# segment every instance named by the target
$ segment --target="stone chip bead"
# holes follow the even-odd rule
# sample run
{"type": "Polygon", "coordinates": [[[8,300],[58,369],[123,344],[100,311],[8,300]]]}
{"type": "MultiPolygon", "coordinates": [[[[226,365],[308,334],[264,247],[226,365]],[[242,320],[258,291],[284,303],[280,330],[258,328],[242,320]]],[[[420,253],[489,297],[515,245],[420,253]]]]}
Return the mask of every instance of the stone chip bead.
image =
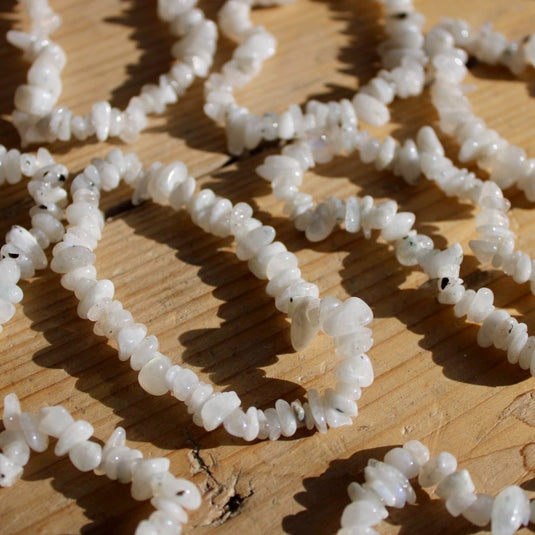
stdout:
{"type": "Polygon", "coordinates": [[[430,459],[422,467],[419,474],[418,479],[419,484],[423,487],[429,487],[438,484],[447,476],[453,473],[457,467],[457,460],[453,455],[447,452],[442,452],[430,459]]]}
{"type": "Polygon", "coordinates": [[[92,436],[94,430],[92,425],[83,420],[78,420],[68,425],[59,437],[54,450],[55,455],[60,456],[67,454],[75,445],[84,442],[92,436]]]}
{"type": "Polygon", "coordinates": [[[524,490],[517,486],[509,486],[502,490],[496,497],[492,506],[491,521],[491,530],[493,535],[511,535],[522,525],[527,525],[529,521],[531,512],[529,500],[524,490]]]}

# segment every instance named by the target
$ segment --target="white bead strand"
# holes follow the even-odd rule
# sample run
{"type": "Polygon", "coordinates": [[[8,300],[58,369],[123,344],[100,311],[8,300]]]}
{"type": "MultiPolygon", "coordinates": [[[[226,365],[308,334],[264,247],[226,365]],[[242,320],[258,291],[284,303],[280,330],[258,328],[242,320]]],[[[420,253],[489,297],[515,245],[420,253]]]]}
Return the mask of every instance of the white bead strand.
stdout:
{"type": "Polygon", "coordinates": [[[84,116],[76,116],[65,106],[56,106],[61,94],[61,74],[66,62],[66,55],[62,48],[48,37],[60,25],[60,18],[49,6],[47,0],[27,0],[23,2],[33,23],[29,33],[10,30],[7,35],[8,42],[24,51],[24,57],[32,63],[27,76],[27,82],[16,90],[14,99],[15,107],[12,118],[24,145],[35,143],[51,143],[57,140],[67,141],[73,138],[83,141],[94,134],[100,142],[115,136],[127,143],[135,142],[139,133],[148,125],[147,115],[163,113],[168,104],[175,104],[197,77],[206,77],[211,67],[216,48],[217,28],[213,22],[206,19],[194,0],[184,5],[177,5],[171,0],[158,0],[157,12],[160,19],[169,24],[172,34],[181,39],[172,46],[171,54],[177,61],[168,72],[160,76],[157,84],[147,84],[142,87],[139,95],[131,98],[124,112],[112,107],[110,103],[104,101],[94,103],[90,112],[84,116]]]}
{"type": "Polygon", "coordinates": [[[120,427],[116,428],[104,446],[89,440],[93,433],[93,428],[87,421],[74,419],[63,406],[44,407],[37,415],[21,412],[19,400],[15,394],[8,394],[4,400],[3,422],[6,429],[0,435],[0,487],[11,487],[21,475],[24,467],[28,461],[30,448],[41,453],[47,449],[50,436],[57,439],[55,454],[59,456],[67,455],[74,466],[82,472],[92,471],[97,475],[105,475],[110,479],[131,484],[131,496],[137,500],[150,500],[155,509],[148,519],[140,522],[135,533],[139,535],[161,533],[160,528],[163,521],[167,529],[166,533],[180,533],[188,518],[186,510],[195,510],[201,505],[201,495],[197,487],[188,480],[174,477],[169,471],[170,461],[166,458],[143,459],[142,453],[125,445],[125,430],[120,427]]]}
{"type": "Polygon", "coordinates": [[[22,300],[23,292],[18,283],[22,279],[28,279],[34,276],[36,270],[43,270],[47,265],[47,260],[44,252],[50,244],[62,240],[64,228],[61,222],[67,194],[64,188],[64,183],[68,176],[68,170],[63,166],[55,163],[47,149],[39,149],[36,155],[21,153],[16,149],[7,150],[0,144],[0,184],[4,181],[14,185],[24,177],[29,177],[28,190],[35,203],[30,212],[32,226],[29,231],[19,225],[14,225],[6,235],[6,243],[0,248],[0,333],[3,325],[12,318],[16,310],[14,305],[22,300]]]}
{"type": "Polygon", "coordinates": [[[103,160],[96,159],[73,182],[71,191],[74,202],[65,211],[69,223],[64,240],[54,247],[51,268],[62,275],[62,286],[73,291],[79,300],[78,314],[95,322],[94,332],[117,341],[120,360],[129,360],[132,368],[139,372],[138,381],[149,394],[162,395],[171,392],[174,397],[185,402],[194,422],[210,431],[221,425],[230,433],[248,440],[257,438],[275,440],[281,436],[290,436],[303,426],[325,432],[327,428],[351,424],[351,418],[358,414],[356,402],[360,397],[361,388],[369,386],[375,379],[371,362],[366,353],[374,342],[366,325],[373,319],[372,311],[365,302],[354,296],[344,302],[330,298],[319,299],[317,286],[302,279],[296,257],[280,242],[275,241],[275,230],[252,217],[252,208],[246,203],[232,204],[206,188],[195,195],[195,181],[182,163],[175,163],[165,167],[157,162],[144,172],[134,154],[125,156],[116,148],[103,160]],[[336,386],[321,395],[315,390],[308,391],[308,402],[295,401],[290,404],[279,399],[273,408],[263,411],[253,408],[243,411],[239,397],[233,392],[214,392],[212,386],[203,382],[190,370],[172,364],[170,359],[158,351],[158,340],[153,336],[147,336],[146,326],[134,322],[133,317],[114,297],[114,287],[110,280],[97,280],[94,250],[101,236],[104,219],[98,207],[101,189],[111,190],[122,178],[134,188],[134,203],[151,198],[163,203],[169,202],[175,210],[186,208],[195,224],[218,236],[235,236],[237,257],[247,261],[252,272],[259,278],[269,280],[265,291],[275,299],[275,306],[292,319],[291,339],[296,348],[303,350],[320,329],[334,339],[335,353],[341,361],[333,371],[338,380],[336,386]],[[69,236],[87,236],[85,243],[67,241],[69,236]],[[102,173],[109,165],[116,170],[102,173]],[[115,177],[111,183],[104,179],[110,176],[115,177]]]}
{"type": "Polygon", "coordinates": [[[409,480],[417,478],[421,487],[436,486],[435,491],[436,495],[445,501],[446,508],[451,515],[456,517],[462,514],[467,520],[480,527],[485,527],[490,521],[492,535],[511,535],[530,522],[530,502],[524,490],[517,486],[506,487],[494,498],[488,495],[475,493],[475,487],[467,470],[457,470],[457,462],[454,456],[447,452],[442,452],[433,458],[429,458],[429,450],[420,442],[413,440],[403,446],[392,449],[386,454],[383,462],[370,459],[364,471],[365,483],[361,485],[357,483],[351,483],[348,488],[348,493],[352,502],[344,510],[338,535],[371,534],[378,533],[373,529],[389,516],[386,507],[403,507],[407,503],[415,503],[416,496],[409,480]]]}
{"type": "MultiPolygon", "coordinates": [[[[492,31],[488,24],[475,32],[463,21],[446,19],[428,34],[426,47],[434,70],[433,83],[431,91],[432,101],[440,117],[439,125],[444,132],[454,137],[460,145],[459,158],[461,162],[476,162],[479,167],[489,172],[489,178],[495,182],[502,188],[507,188],[515,184],[522,190],[530,201],[535,201],[535,159],[528,158],[524,150],[511,144],[496,132],[488,127],[483,120],[474,114],[469,100],[463,91],[462,83],[467,71],[466,62],[470,53],[480,60],[491,65],[499,63],[508,67],[515,74],[521,73],[527,65],[525,50],[530,41],[511,43],[500,33],[492,31]]],[[[533,64],[533,58],[529,61],[533,64]]]]}
{"type": "MultiPolygon", "coordinates": [[[[227,0],[219,14],[219,25],[224,34],[239,41],[240,45],[235,51],[232,59],[226,63],[221,73],[210,74],[205,84],[205,101],[204,110],[206,115],[225,126],[229,153],[236,155],[256,147],[263,141],[302,139],[312,135],[315,140],[316,160],[323,163],[331,159],[334,153],[353,150],[354,136],[358,118],[374,126],[385,125],[391,117],[387,107],[395,96],[405,98],[418,95],[422,92],[425,80],[424,66],[427,60],[422,48],[424,39],[422,31],[424,18],[415,12],[411,0],[398,5],[382,0],[387,14],[386,32],[388,37],[380,48],[385,68],[357,92],[351,101],[331,102],[326,104],[312,100],[306,103],[304,112],[295,104],[280,114],[270,111],[261,116],[251,114],[248,109],[239,105],[233,95],[234,90],[247,84],[259,72],[263,61],[275,54],[275,38],[262,27],[253,27],[249,19],[251,3],[237,0],[227,0]],[[329,130],[330,143],[324,144],[313,132],[329,130]]],[[[275,0],[258,4],[270,4],[288,3],[288,1],[275,0]]]]}

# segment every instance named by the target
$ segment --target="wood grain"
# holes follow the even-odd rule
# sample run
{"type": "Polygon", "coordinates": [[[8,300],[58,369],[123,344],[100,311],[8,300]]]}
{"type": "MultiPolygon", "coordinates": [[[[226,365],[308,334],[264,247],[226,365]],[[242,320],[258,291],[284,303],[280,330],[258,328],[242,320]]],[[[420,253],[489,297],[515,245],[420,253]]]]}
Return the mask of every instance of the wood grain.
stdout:
{"type": "MultiPolygon", "coordinates": [[[[95,436],[104,442],[117,424],[126,427],[128,442],[148,456],[169,456],[173,473],[190,477],[204,490],[204,504],[186,526],[184,533],[288,533],[293,535],[334,533],[347,500],[345,489],[350,480],[362,480],[362,470],[370,457],[381,457],[390,448],[413,438],[425,441],[433,451],[450,450],[471,473],[479,491],[495,493],[508,484],[520,484],[531,493],[535,490],[534,383],[528,374],[508,364],[501,351],[477,348],[475,327],[455,318],[450,308],[437,304],[433,287],[420,272],[400,267],[385,242],[336,232],[325,243],[309,244],[290,224],[254,169],[275,147],[266,147],[235,160],[226,154],[223,132],[202,115],[202,83],[196,83],[181,101],[160,118],[151,119],[149,128],[128,150],[136,151],[143,162],[183,160],[202,184],[234,201],[251,201],[261,221],[274,226],[287,247],[298,255],[304,276],[318,284],[322,295],[363,297],[374,310],[374,346],[370,352],[378,379],[362,396],[359,416],[352,427],[336,429],[325,435],[301,433],[291,440],[248,444],[228,437],[223,430],[206,433],[192,423],[184,407],[168,397],[151,398],[138,387],[136,375],[117,359],[115,349],[93,333],[90,324],[77,318],[75,300],[48,271],[23,284],[25,299],[2,333],[0,397],[15,390],[27,411],[58,403],[95,425],[95,436]]],[[[126,188],[105,197],[103,207],[109,217],[97,252],[99,276],[113,279],[119,300],[159,338],[163,352],[177,362],[184,362],[220,390],[235,389],[246,404],[267,407],[280,397],[293,399],[309,388],[332,385],[333,350],[326,337],[318,337],[303,353],[291,350],[288,324],[265,293],[264,286],[235,257],[233,243],[205,235],[182,214],[150,204],[132,208],[126,188]]],[[[238,99],[254,111],[284,110],[290,103],[347,98],[378,69],[375,49],[382,36],[380,12],[374,2],[301,0],[292,5],[254,12],[254,21],[265,25],[279,40],[278,52],[252,84],[238,93],[238,99]]],[[[119,106],[169,67],[171,38],[156,18],[153,1],[53,0],[64,22],[54,37],[69,54],[61,102],[84,114],[94,100],[106,99],[119,106]]],[[[127,486],[75,470],[65,458],[57,459],[51,451],[33,455],[21,481],[0,495],[0,534],[131,533],[152,508],[131,500],[127,486]]],[[[305,189],[318,199],[335,194],[342,197],[357,193],[394,198],[403,209],[416,212],[418,229],[432,236],[439,248],[460,240],[466,253],[461,275],[470,287],[488,286],[496,293],[496,302],[535,329],[535,301],[527,285],[519,286],[489,266],[479,266],[466,245],[474,236],[474,207],[447,198],[426,181],[412,188],[387,172],[380,173],[352,158],[338,158],[307,173],[305,189]]],[[[515,80],[504,69],[476,66],[466,83],[475,85],[469,97],[476,112],[505,137],[535,155],[533,88],[534,70],[515,80]]],[[[534,30],[535,4],[524,0],[421,0],[416,2],[431,27],[442,16],[463,17],[476,26],[490,20],[510,38],[519,38],[534,30]]],[[[4,0],[0,8],[0,142],[9,148],[19,146],[10,118],[13,90],[25,79],[26,65],[2,37],[10,27],[23,28],[28,23],[15,0],[4,0]]],[[[451,534],[486,533],[448,515],[441,502],[419,491],[417,504],[392,513],[381,534],[451,534]]],[[[377,132],[403,139],[425,124],[437,124],[427,92],[420,98],[396,102],[392,108],[393,123],[377,132]]],[[[117,144],[90,142],[52,145],[53,154],[74,173],[117,144]]],[[[29,200],[22,185],[2,188],[0,199],[0,229],[4,234],[13,223],[27,224],[29,200]]],[[[535,253],[535,212],[522,195],[511,189],[513,223],[521,250],[535,253]]],[[[232,43],[222,38],[216,60],[218,67],[232,53],[232,43]]],[[[213,18],[220,3],[207,0],[199,4],[213,18]]],[[[452,140],[442,138],[451,157],[457,153],[452,140]]]]}

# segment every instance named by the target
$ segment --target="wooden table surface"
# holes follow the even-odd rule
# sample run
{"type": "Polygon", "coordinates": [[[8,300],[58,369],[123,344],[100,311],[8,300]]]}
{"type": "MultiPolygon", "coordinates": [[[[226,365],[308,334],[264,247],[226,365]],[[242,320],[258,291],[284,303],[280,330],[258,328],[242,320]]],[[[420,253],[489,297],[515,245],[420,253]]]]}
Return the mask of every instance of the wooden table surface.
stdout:
{"type": "MultiPolygon", "coordinates": [[[[281,240],[298,256],[305,278],[318,284],[321,296],[360,296],[372,306],[375,344],[370,352],[377,379],[363,394],[353,426],[330,430],[326,435],[302,432],[292,439],[246,444],[219,429],[208,434],[193,424],[183,405],[166,396],[154,399],[139,387],[136,374],[116,358],[116,350],[93,332],[91,324],[76,317],[76,299],[59,285],[59,276],[47,271],[22,284],[24,300],[0,336],[0,398],[16,391],[26,411],[36,411],[44,405],[63,404],[74,416],[93,423],[96,438],[104,442],[117,425],[126,427],[128,443],[148,456],[168,456],[174,475],[189,477],[203,489],[203,504],[184,529],[185,534],[327,534],[338,528],[349,482],[362,479],[365,462],[410,439],[423,440],[433,452],[449,450],[470,470],[478,491],[496,494],[505,485],[516,484],[535,492],[535,383],[528,373],[508,364],[502,351],[479,348],[475,342],[477,328],[454,317],[452,310],[437,303],[434,288],[419,270],[400,267],[385,242],[337,231],[324,242],[313,245],[294,229],[254,169],[276,146],[265,147],[239,159],[227,156],[223,131],[202,114],[202,80],[163,116],[150,119],[150,126],[131,147],[115,143],[55,143],[49,150],[74,174],[113,147],[136,152],[145,165],[182,159],[201,184],[234,201],[250,201],[263,222],[274,226],[281,240]]],[[[103,198],[108,221],[97,254],[98,276],[114,280],[117,298],[160,339],[161,349],[177,363],[185,363],[220,390],[236,390],[246,405],[268,408],[279,396],[294,399],[313,387],[323,388],[332,384],[333,351],[327,336],[319,336],[304,352],[291,350],[288,322],[265,293],[265,283],[254,278],[235,256],[233,242],[210,237],[192,224],[187,215],[149,203],[133,208],[127,187],[103,198]]],[[[349,97],[378,70],[375,48],[382,36],[380,8],[371,0],[299,0],[293,5],[256,11],[252,18],[277,36],[279,49],[255,81],[236,95],[255,112],[285,109],[289,104],[349,97]]],[[[156,16],[153,1],[55,0],[51,3],[65,21],[54,37],[68,55],[60,102],[85,115],[95,100],[108,100],[122,108],[141,86],[169,68],[172,39],[156,16]]],[[[132,533],[139,521],[151,513],[151,505],[131,500],[128,486],[73,469],[68,459],[55,457],[51,448],[46,453],[33,454],[20,482],[0,492],[0,534],[132,533]]],[[[466,254],[461,273],[469,287],[490,286],[498,303],[535,330],[535,300],[526,284],[519,286],[493,268],[479,265],[466,245],[474,235],[474,206],[449,199],[426,180],[413,188],[388,172],[379,173],[353,156],[318,166],[306,175],[305,189],[319,199],[335,194],[344,198],[357,192],[395,199],[403,209],[417,213],[416,229],[430,234],[439,248],[460,240],[466,254]]],[[[466,82],[475,86],[469,96],[475,111],[503,136],[535,155],[534,70],[515,80],[504,69],[475,66],[466,82]]],[[[463,17],[475,26],[490,20],[510,38],[519,38],[535,30],[535,2],[520,0],[417,0],[430,28],[442,16],[463,17]]],[[[26,28],[28,22],[15,0],[2,0],[0,7],[0,142],[10,149],[20,145],[10,119],[14,89],[25,80],[27,65],[3,37],[9,28],[26,28]]],[[[461,518],[451,519],[440,500],[419,491],[417,504],[393,513],[379,529],[382,534],[447,534],[487,533],[461,518]]],[[[394,103],[390,126],[374,131],[404,139],[424,124],[437,124],[427,91],[420,97],[394,103]]],[[[13,223],[27,225],[30,200],[23,184],[0,189],[0,229],[4,234],[13,223]]],[[[507,192],[513,204],[512,219],[520,248],[535,254],[535,211],[515,189],[507,192]]],[[[221,38],[215,66],[229,58],[234,44],[221,38]]],[[[221,1],[199,2],[212,19],[221,1]]],[[[456,157],[455,143],[442,136],[449,155],[456,157]]]]}

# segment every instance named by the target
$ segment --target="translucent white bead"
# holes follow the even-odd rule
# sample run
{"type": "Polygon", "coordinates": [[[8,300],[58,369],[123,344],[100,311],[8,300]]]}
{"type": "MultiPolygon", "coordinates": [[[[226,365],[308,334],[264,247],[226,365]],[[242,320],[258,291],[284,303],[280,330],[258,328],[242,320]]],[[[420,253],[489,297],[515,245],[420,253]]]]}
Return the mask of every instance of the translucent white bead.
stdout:
{"type": "Polygon", "coordinates": [[[176,478],[166,471],[160,471],[151,476],[150,481],[150,485],[154,496],[161,496],[175,500],[180,506],[190,510],[196,510],[201,504],[201,496],[199,490],[195,484],[183,478],[176,478]]]}
{"type": "Polygon", "coordinates": [[[282,436],[289,437],[296,433],[297,425],[297,421],[294,413],[289,404],[285,400],[279,399],[275,402],[275,407],[281,427],[281,432],[282,436]]]}
{"type": "Polygon", "coordinates": [[[275,237],[275,229],[272,227],[263,225],[253,230],[240,238],[237,243],[236,256],[241,260],[249,260],[257,254],[261,250],[272,242],[275,237]]]}
{"type": "MultiPolygon", "coordinates": [[[[391,136],[387,136],[380,145],[374,162],[375,167],[379,172],[387,168],[393,163],[396,153],[398,147],[395,141],[391,136]]],[[[376,228],[382,228],[381,226],[376,228]]]]}
{"type": "Polygon", "coordinates": [[[491,530],[493,535],[512,535],[522,525],[527,525],[530,517],[530,509],[529,500],[524,490],[517,486],[509,486],[502,490],[495,498],[491,514],[491,530]]]}
{"type": "Polygon", "coordinates": [[[277,412],[274,408],[269,408],[264,411],[266,420],[269,440],[278,440],[281,434],[281,424],[277,412]]]}
{"type": "Polygon", "coordinates": [[[151,522],[148,520],[142,520],[136,528],[134,535],[160,535],[159,529],[151,522]]]}
{"type": "Polygon", "coordinates": [[[358,500],[348,505],[344,510],[341,519],[341,527],[350,528],[355,526],[362,527],[367,527],[378,524],[385,518],[383,510],[374,503],[367,500],[358,500]]]}
{"type": "Polygon", "coordinates": [[[447,452],[442,452],[432,458],[422,466],[418,479],[419,484],[423,487],[428,487],[439,483],[447,476],[455,471],[457,467],[457,462],[455,457],[451,454],[447,452]]]}
{"type": "Polygon", "coordinates": [[[301,272],[299,268],[295,267],[296,268],[290,268],[280,272],[270,280],[266,287],[266,293],[270,296],[275,298],[283,293],[285,289],[289,287],[292,283],[300,279],[301,272]]]}
{"type": "Polygon", "coordinates": [[[260,424],[258,410],[254,407],[250,407],[246,413],[246,428],[244,432],[243,438],[247,441],[251,441],[259,437],[260,428],[260,424]]]}
{"type": "Polygon", "coordinates": [[[419,466],[423,466],[425,464],[429,461],[430,457],[429,449],[424,445],[420,442],[416,440],[411,440],[403,445],[403,449],[406,449],[413,457],[415,461],[419,466]]]}
{"type": "Polygon", "coordinates": [[[11,302],[4,298],[0,298],[0,324],[3,324],[9,321],[15,314],[16,310],[14,306],[11,302]]]}
{"type": "Polygon", "coordinates": [[[226,237],[230,235],[230,215],[232,208],[232,203],[227,199],[217,199],[211,208],[211,212],[208,225],[211,233],[219,237],[226,237]]]}
{"type": "Polygon", "coordinates": [[[83,472],[94,470],[100,464],[102,457],[102,448],[97,442],[91,442],[86,440],[75,445],[69,450],[69,457],[71,461],[77,469],[83,472]]]}
{"type": "Polygon", "coordinates": [[[349,334],[335,337],[336,355],[340,358],[344,359],[359,355],[368,351],[373,346],[372,330],[361,326],[361,328],[349,334]]]}
{"type": "Polygon", "coordinates": [[[396,447],[388,451],[384,458],[384,462],[393,466],[403,473],[407,479],[411,479],[417,476],[420,468],[420,466],[414,459],[410,451],[405,448],[396,447]]]}
{"type": "Polygon", "coordinates": [[[352,196],[346,200],[345,212],[344,227],[347,232],[354,233],[358,232],[360,229],[360,206],[357,198],[352,196]]]}
{"type": "MultiPolygon", "coordinates": [[[[188,409],[188,413],[193,414],[198,414],[206,401],[211,397],[213,393],[213,386],[199,381],[199,383],[192,391],[186,402],[188,409]]],[[[202,421],[199,417],[196,421],[197,425],[202,425],[202,421]]]]}
{"type": "Polygon", "coordinates": [[[87,266],[95,263],[96,258],[93,252],[86,247],[78,246],[72,246],[59,251],[54,257],[50,265],[51,269],[57,273],[66,273],[78,268],[87,266]]]}
{"type": "Polygon", "coordinates": [[[182,531],[182,525],[178,523],[172,518],[165,513],[157,510],[150,514],[148,521],[156,530],[159,535],[180,535],[182,531]]]}
{"type": "Polygon", "coordinates": [[[368,324],[373,318],[373,313],[368,305],[361,299],[357,297],[350,297],[339,306],[333,309],[331,313],[326,317],[322,323],[322,328],[324,332],[332,336],[340,336],[352,333],[357,331],[363,326],[368,324]]]}
{"type": "Polygon", "coordinates": [[[179,504],[176,499],[172,498],[167,498],[161,495],[157,495],[151,499],[151,504],[158,510],[165,512],[169,517],[174,519],[177,523],[186,523],[188,519],[188,516],[186,512],[179,504]]]}
{"type": "Polygon", "coordinates": [[[196,374],[192,371],[188,369],[183,369],[177,373],[175,377],[173,382],[172,389],[173,396],[182,401],[184,401],[190,396],[193,391],[199,384],[199,380],[196,374]]]}
{"type": "Polygon", "coordinates": [[[357,93],[352,102],[358,118],[373,126],[381,126],[387,123],[391,117],[387,107],[382,102],[371,96],[360,92],[357,93]]]}
{"type": "Polygon", "coordinates": [[[59,438],[68,426],[74,421],[70,413],[62,406],[58,405],[59,406],[47,407],[41,409],[39,417],[39,430],[43,433],[52,437],[59,438]]]}
{"type": "Polygon", "coordinates": [[[188,204],[192,197],[195,190],[196,184],[196,180],[192,177],[187,177],[184,181],[177,185],[169,195],[169,203],[172,208],[177,211],[183,207],[184,205],[188,204]]]}
{"type": "Polygon", "coordinates": [[[308,298],[317,299],[319,296],[319,288],[315,284],[307,282],[300,278],[293,282],[279,295],[275,298],[275,305],[278,310],[287,314],[292,304],[301,299],[308,298]]]}
{"type": "Polygon", "coordinates": [[[469,507],[462,512],[462,515],[473,524],[480,527],[486,526],[490,520],[494,499],[491,495],[485,494],[477,494],[476,499],[469,507]]]}
{"type": "Polygon", "coordinates": [[[291,309],[291,333],[290,331],[292,347],[297,351],[303,350],[311,341],[319,330],[319,317],[320,303],[319,299],[305,298],[296,300],[291,309]]]}
{"type": "Polygon", "coordinates": [[[154,358],[147,362],[141,369],[138,376],[138,382],[143,389],[150,394],[159,396],[167,393],[168,391],[165,380],[165,376],[167,371],[171,365],[169,358],[162,355],[154,358]]]}
{"type": "Polygon", "coordinates": [[[119,446],[111,447],[107,444],[104,449],[101,463],[97,469],[95,469],[95,473],[100,474],[105,474],[109,479],[116,480],[122,483],[129,483],[132,479],[132,469],[137,459],[142,459],[142,454],[139,450],[135,450],[124,446],[119,446]]]}
{"type": "Polygon", "coordinates": [[[524,347],[528,339],[528,333],[520,329],[511,339],[508,346],[507,351],[507,358],[510,363],[513,364],[517,363],[519,359],[520,353],[524,347]]]}
{"type": "MultiPolygon", "coordinates": [[[[312,421],[312,425],[316,427],[319,432],[323,433],[327,433],[327,426],[325,416],[325,414],[318,391],[314,389],[308,390],[308,404],[305,404],[305,411],[309,410],[312,421]]],[[[311,429],[310,428],[307,422],[307,428],[311,429]]]]}
{"type": "Polygon", "coordinates": [[[120,329],[117,336],[118,354],[119,359],[123,361],[128,359],[146,336],[147,332],[147,327],[139,323],[127,325],[120,329]]]}
{"type": "Polygon", "coordinates": [[[87,314],[90,308],[100,301],[107,299],[112,299],[115,291],[113,283],[110,280],[104,279],[98,281],[93,285],[89,289],[83,296],[78,305],[77,309],[77,313],[82,319],[87,319],[87,314]]]}
{"type": "Polygon", "coordinates": [[[132,475],[131,494],[134,499],[140,501],[149,499],[153,496],[153,491],[151,485],[151,481],[154,476],[158,474],[167,473],[169,469],[170,461],[166,458],[154,458],[150,459],[136,459],[132,464],[132,475]]]}
{"type": "Polygon", "coordinates": [[[56,444],[54,451],[55,455],[60,456],[64,455],[70,451],[75,445],[90,438],[94,431],[93,426],[84,420],[80,420],[72,423],[63,431],[56,444]]]}
{"type": "Polygon", "coordinates": [[[469,473],[467,470],[459,470],[444,478],[437,487],[435,491],[439,497],[445,500],[456,494],[473,493],[475,488],[469,473]]]}
{"type": "Polygon", "coordinates": [[[418,148],[421,153],[425,153],[436,154],[440,156],[444,156],[444,149],[433,128],[426,126],[421,128],[418,132],[417,137],[417,144],[418,148]]]}
{"type": "Polygon", "coordinates": [[[5,430],[0,433],[0,448],[5,456],[14,463],[20,466],[24,466],[28,462],[30,454],[30,448],[26,442],[22,433],[16,430],[5,430]]]}
{"type": "MultiPolygon", "coordinates": [[[[287,252],[285,245],[278,241],[271,243],[259,251],[256,256],[255,256],[248,261],[248,266],[250,270],[257,278],[262,279],[270,278],[267,275],[267,267],[271,261],[271,259],[280,254],[287,252]]],[[[297,267],[297,263],[295,266],[287,266],[290,267],[297,267]]]]}
{"type": "Polygon", "coordinates": [[[325,392],[324,398],[327,406],[341,414],[351,417],[356,417],[358,414],[358,409],[356,404],[353,398],[349,398],[343,395],[337,390],[329,388],[325,392]]]}
{"type": "Polygon", "coordinates": [[[240,406],[241,402],[239,398],[235,392],[222,392],[216,394],[203,404],[201,411],[201,417],[204,427],[207,431],[211,431],[218,427],[225,419],[231,413],[240,406]]]}
{"type": "Polygon", "coordinates": [[[309,223],[306,228],[305,233],[307,239],[312,242],[318,242],[323,240],[331,234],[337,221],[336,214],[331,208],[328,203],[320,203],[312,213],[312,216],[309,223]]]}
{"type": "Polygon", "coordinates": [[[13,225],[6,235],[6,243],[11,243],[15,245],[25,252],[32,261],[35,269],[43,269],[46,267],[47,263],[46,255],[33,236],[24,228],[18,225],[13,225]]]}
{"type": "Polygon", "coordinates": [[[468,309],[467,316],[468,321],[478,322],[479,323],[483,322],[494,309],[493,303],[494,299],[494,294],[489,288],[480,288],[476,293],[468,309]]]}
{"type": "Polygon", "coordinates": [[[535,357],[535,336],[530,336],[526,342],[519,355],[518,363],[521,368],[526,370],[531,369],[533,361],[535,357]]]}
{"type": "Polygon", "coordinates": [[[396,468],[386,463],[371,459],[366,467],[364,471],[366,482],[365,487],[375,491],[386,505],[401,508],[407,503],[415,503],[416,496],[412,487],[406,477],[396,468]]]}
{"type": "Polygon", "coordinates": [[[21,413],[19,417],[19,425],[25,440],[30,448],[35,451],[42,452],[46,450],[48,446],[48,436],[39,430],[38,421],[34,415],[27,413],[21,413]]]}
{"type": "Polygon", "coordinates": [[[454,243],[448,248],[442,251],[434,249],[419,259],[420,265],[430,279],[448,277],[457,278],[459,274],[459,267],[463,259],[463,252],[461,247],[458,243],[454,243]]]}
{"type": "Polygon", "coordinates": [[[382,229],[381,236],[387,241],[395,241],[407,236],[415,221],[415,214],[408,212],[400,212],[395,215],[387,226],[382,229]]]}
{"type": "Polygon", "coordinates": [[[223,424],[226,431],[231,435],[237,437],[242,438],[245,432],[247,426],[247,422],[246,415],[241,409],[238,408],[233,411],[224,419],[223,424]]]}
{"type": "Polygon", "coordinates": [[[334,374],[337,378],[344,382],[357,384],[361,387],[368,387],[373,383],[374,377],[373,368],[369,358],[365,353],[360,355],[351,357],[336,366],[334,374]]]}
{"type": "Polygon", "coordinates": [[[20,424],[19,420],[22,413],[20,403],[18,398],[14,392],[5,396],[4,400],[4,404],[2,420],[4,425],[7,430],[20,430],[20,424]]]}
{"type": "Polygon", "coordinates": [[[14,99],[15,107],[19,110],[30,115],[43,116],[51,111],[55,102],[54,96],[48,90],[32,85],[23,84],[16,89],[14,99]]]}
{"type": "Polygon", "coordinates": [[[347,491],[349,497],[352,502],[361,501],[361,500],[371,502],[377,509],[381,511],[382,518],[386,518],[388,516],[388,512],[386,508],[378,495],[372,490],[360,484],[355,482],[351,482],[348,486],[347,491]]]}
{"type": "Polygon", "coordinates": [[[0,281],[6,284],[17,284],[20,279],[20,269],[16,262],[11,258],[4,258],[0,260],[0,281]]]}
{"type": "Polygon", "coordinates": [[[22,466],[15,463],[9,459],[4,454],[0,453],[0,487],[7,487],[11,486],[19,479],[22,474],[23,470],[22,466]]]}
{"type": "Polygon", "coordinates": [[[459,278],[455,278],[443,277],[437,281],[437,284],[439,293],[437,298],[439,302],[443,304],[454,305],[458,304],[466,291],[463,285],[463,280],[459,278]]]}

